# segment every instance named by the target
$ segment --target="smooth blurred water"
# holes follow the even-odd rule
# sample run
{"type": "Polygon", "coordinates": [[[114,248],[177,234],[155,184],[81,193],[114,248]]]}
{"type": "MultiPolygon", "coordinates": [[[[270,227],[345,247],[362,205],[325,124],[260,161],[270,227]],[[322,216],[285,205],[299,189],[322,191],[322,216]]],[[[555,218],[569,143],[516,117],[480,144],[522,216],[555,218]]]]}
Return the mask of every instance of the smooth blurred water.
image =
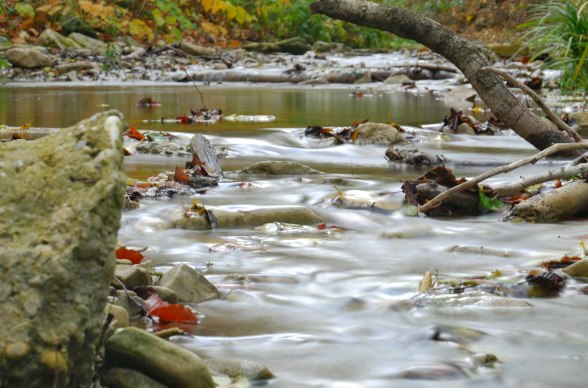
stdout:
{"type": "MultiPolygon", "coordinates": [[[[388,121],[389,117],[414,132],[421,148],[456,159],[484,162],[506,163],[535,152],[528,144],[513,134],[492,137],[444,136],[417,126],[440,122],[448,108],[431,96],[405,93],[374,92],[372,97],[353,98],[348,87],[329,88],[213,85],[201,87],[208,107],[221,108],[228,114],[271,114],[278,117],[273,123],[221,123],[210,126],[145,124],[142,120],[177,116],[188,112],[188,106],[200,107],[192,85],[126,85],[114,86],[86,86],[12,87],[0,89],[0,123],[18,125],[27,122],[40,127],[69,126],[99,110],[114,108],[122,110],[128,122],[142,129],[205,133],[214,145],[228,147],[230,158],[220,160],[228,178],[196,199],[204,205],[236,207],[303,204],[315,210],[330,224],[346,231],[304,230],[218,229],[210,231],[162,230],[174,211],[191,205],[193,198],[188,196],[165,200],[143,200],[140,209],[124,213],[119,239],[124,246],[148,246],[147,257],[162,269],[183,261],[205,270],[208,278],[220,288],[226,297],[194,306],[202,318],[194,337],[173,340],[205,357],[243,358],[263,363],[278,377],[269,384],[275,387],[507,386],[518,387],[584,386],[588,352],[587,298],[578,291],[582,283],[573,279],[558,298],[528,300],[534,307],[526,309],[415,307],[409,303],[425,270],[446,278],[479,278],[498,268],[506,282],[519,281],[542,261],[580,253],[577,244],[586,234],[586,223],[573,221],[556,224],[505,223],[500,214],[454,219],[433,219],[405,216],[400,209],[386,214],[336,208],[331,202],[337,191],[321,178],[271,177],[258,178],[235,175],[229,172],[260,160],[296,160],[345,180],[340,190],[360,190],[398,209],[402,204],[401,181],[423,175],[421,169],[388,163],[384,158],[385,147],[347,145],[333,146],[303,136],[306,125],[345,126],[356,120],[388,121]],[[397,373],[408,366],[469,366],[473,352],[494,353],[501,362],[496,369],[481,370],[458,380],[399,380],[397,373]],[[434,327],[442,325],[484,333],[462,345],[431,340],[434,327]],[[135,103],[144,94],[162,102],[161,108],[141,109],[135,103]],[[226,276],[234,273],[247,276],[239,283],[226,276]]],[[[185,159],[136,155],[126,158],[125,169],[131,177],[144,177],[182,165],[185,159]]],[[[545,169],[547,161],[492,179],[492,183],[545,169]]],[[[455,175],[470,177],[484,171],[484,167],[454,168],[455,175]]]]}

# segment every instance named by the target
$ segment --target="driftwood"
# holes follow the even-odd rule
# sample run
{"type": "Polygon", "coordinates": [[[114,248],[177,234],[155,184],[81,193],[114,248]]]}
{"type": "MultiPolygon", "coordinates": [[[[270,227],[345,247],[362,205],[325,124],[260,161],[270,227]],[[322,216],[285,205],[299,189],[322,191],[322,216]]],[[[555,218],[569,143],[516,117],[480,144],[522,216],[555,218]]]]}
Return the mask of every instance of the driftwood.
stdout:
{"type": "Polygon", "coordinates": [[[505,220],[519,220],[531,222],[554,222],[569,218],[577,214],[588,212],[588,183],[581,181],[574,181],[559,188],[543,194],[537,195],[519,203],[511,209],[505,220]]]}
{"type": "Polygon", "coordinates": [[[426,213],[431,210],[436,206],[453,195],[467,189],[474,187],[485,180],[496,175],[509,172],[526,164],[535,163],[539,160],[550,155],[563,151],[576,150],[584,148],[588,148],[588,142],[582,142],[580,143],[572,143],[556,144],[534,155],[522,159],[509,164],[492,169],[450,189],[441,193],[419,208],[422,213],[426,213]]]}
{"type": "MultiPolygon", "coordinates": [[[[515,131],[519,135],[538,149],[543,150],[557,143],[570,143],[571,139],[565,133],[551,127],[527,108],[504,84],[501,78],[496,74],[481,70],[490,65],[489,52],[441,25],[433,20],[405,9],[361,0],[319,0],[311,4],[312,11],[345,21],[394,33],[399,36],[417,41],[439,54],[457,66],[463,73],[495,116],[515,131]]],[[[576,156],[578,151],[573,152],[567,151],[576,156]]]]}

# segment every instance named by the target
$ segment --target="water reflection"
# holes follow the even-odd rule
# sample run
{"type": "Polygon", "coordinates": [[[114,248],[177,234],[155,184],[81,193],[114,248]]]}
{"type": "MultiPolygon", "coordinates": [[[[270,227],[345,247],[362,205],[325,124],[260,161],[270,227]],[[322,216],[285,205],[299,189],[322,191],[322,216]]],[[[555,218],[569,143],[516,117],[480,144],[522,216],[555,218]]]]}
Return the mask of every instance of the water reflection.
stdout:
{"type": "Polygon", "coordinates": [[[412,125],[440,121],[446,113],[447,108],[430,96],[401,93],[378,92],[365,97],[351,97],[350,87],[324,88],[249,85],[241,87],[220,85],[200,86],[207,107],[223,109],[226,114],[270,114],[278,117],[275,122],[256,125],[226,122],[209,126],[188,126],[154,123],[143,123],[142,120],[158,120],[164,117],[170,118],[189,113],[190,107],[197,109],[201,107],[200,97],[192,85],[175,84],[166,86],[91,86],[8,87],[0,89],[0,123],[17,126],[26,122],[38,127],[57,127],[73,125],[80,120],[102,110],[115,109],[122,111],[129,122],[139,128],[186,132],[197,131],[224,133],[237,130],[251,130],[273,127],[305,127],[309,125],[336,126],[347,126],[356,121],[368,118],[372,121],[385,122],[392,120],[399,123],[412,125]],[[147,95],[160,102],[162,106],[145,109],[135,105],[139,98],[147,95]]]}

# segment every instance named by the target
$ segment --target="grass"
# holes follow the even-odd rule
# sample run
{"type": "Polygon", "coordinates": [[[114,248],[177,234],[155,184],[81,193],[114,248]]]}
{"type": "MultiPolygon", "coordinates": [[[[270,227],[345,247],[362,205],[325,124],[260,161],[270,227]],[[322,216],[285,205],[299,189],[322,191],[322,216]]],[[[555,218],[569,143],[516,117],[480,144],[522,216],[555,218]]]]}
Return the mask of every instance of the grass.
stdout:
{"type": "Polygon", "coordinates": [[[588,87],[588,1],[569,1],[563,2],[551,1],[547,3],[534,6],[533,15],[529,21],[518,27],[528,29],[524,40],[525,46],[535,57],[548,54],[550,59],[545,63],[545,67],[562,71],[560,83],[563,91],[567,92],[580,91],[585,91],[588,87]]]}

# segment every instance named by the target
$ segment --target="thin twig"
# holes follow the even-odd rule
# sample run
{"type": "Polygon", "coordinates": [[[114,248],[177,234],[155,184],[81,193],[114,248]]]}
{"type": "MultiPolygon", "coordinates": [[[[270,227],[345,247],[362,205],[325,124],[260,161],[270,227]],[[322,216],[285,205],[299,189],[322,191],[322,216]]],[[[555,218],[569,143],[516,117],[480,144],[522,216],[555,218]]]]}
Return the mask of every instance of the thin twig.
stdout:
{"type": "Polygon", "coordinates": [[[569,135],[577,142],[583,141],[583,139],[577,132],[564,122],[554,113],[549,108],[534,91],[524,84],[517,80],[509,74],[503,71],[489,66],[480,68],[482,71],[489,72],[499,75],[518,88],[529,95],[533,100],[545,113],[549,119],[556,124],[558,128],[564,131],[569,135]]]}
{"type": "Polygon", "coordinates": [[[523,177],[517,181],[500,186],[494,186],[492,187],[495,197],[503,197],[517,194],[526,188],[533,185],[542,183],[561,178],[566,178],[584,173],[588,171],[588,163],[583,163],[575,166],[561,167],[560,169],[550,170],[546,173],[524,177],[523,177]]]}
{"type": "Polygon", "coordinates": [[[530,163],[532,164],[545,157],[558,152],[577,149],[588,148],[588,142],[581,142],[579,143],[559,143],[551,146],[540,152],[512,163],[494,168],[467,181],[451,188],[441,193],[425,204],[419,207],[420,212],[425,213],[429,211],[446,199],[455,194],[475,186],[479,183],[489,178],[502,173],[506,173],[522,166],[530,163]]]}
{"type": "Polygon", "coordinates": [[[192,82],[197,91],[198,92],[201,99],[201,102],[204,110],[207,110],[206,105],[204,101],[203,95],[198,87],[196,83],[188,73],[187,70],[184,69],[185,72],[187,76],[192,82]]]}
{"type": "Polygon", "coordinates": [[[122,281],[116,276],[113,275],[113,280],[118,283],[125,293],[128,299],[129,300],[134,304],[147,316],[148,312],[145,308],[144,306],[143,306],[135,300],[134,299],[129,293],[126,287],[122,281]]]}

